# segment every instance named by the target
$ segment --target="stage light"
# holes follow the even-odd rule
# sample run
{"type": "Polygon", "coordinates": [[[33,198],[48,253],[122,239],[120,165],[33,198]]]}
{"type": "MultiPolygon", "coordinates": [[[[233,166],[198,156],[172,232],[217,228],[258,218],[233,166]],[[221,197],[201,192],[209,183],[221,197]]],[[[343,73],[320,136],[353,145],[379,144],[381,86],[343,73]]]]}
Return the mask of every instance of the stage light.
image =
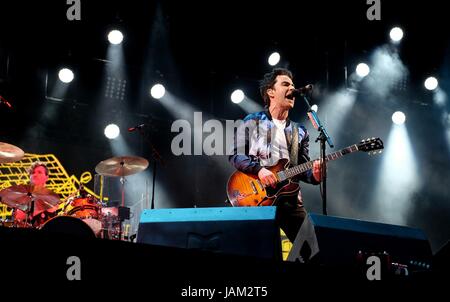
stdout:
{"type": "Polygon", "coordinates": [[[153,98],[158,99],[162,98],[165,94],[165,87],[161,84],[155,84],[151,89],[150,93],[153,98]]]}
{"type": "Polygon", "coordinates": [[[402,29],[398,27],[395,27],[391,29],[390,34],[389,34],[392,41],[395,42],[399,42],[403,37],[403,31],[402,29]]]}
{"type": "Polygon", "coordinates": [[[234,91],[233,92],[231,95],[231,101],[236,104],[240,103],[244,100],[245,96],[244,92],[242,90],[238,89],[234,91]]]}
{"type": "Polygon", "coordinates": [[[318,111],[318,105],[315,104],[311,106],[311,110],[312,110],[316,112],[318,111]]]}
{"type": "Polygon", "coordinates": [[[112,44],[116,45],[120,44],[123,40],[123,34],[118,30],[113,30],[109,32],[108,37],[108,41],[112,44]]]}
{"type": "Polygon", "coordinates": [[[384,143],[384,148],[383,153],[380,157],[381,165],[377,168],[378,172],[377,180],[373,186],[373,193],[371,199],[368,203],[373,206],[372,213],[375,219],[379,219],[387,223],[398,224],[403,225],[407,224],[409,214],[414,207],[412,201],[416,192],[410,189],[420,186],[419,172],[417,164],[419,162],[415,155],[413,145],[409,137],[406,124],[398,125],[393,123],[390,132],[384,143]]]}
{"type": "Polygon", "coordinates": [[[269,57],[268,60],[269,65],[274,66],[278,64],[280,60],[280,54],[277,52],[272,53],[269,57]]]}
{"type": "Polygon", "coordinates": [[[436,89],[438,85],[438,80],[434,77],[429,77],[425,80],[424,84],[425,88],[430,91],[436,89]]]}
{"type": "Polygon", "coordinates": [[[58,76],[60,80],[61,81],[65,83],[70,83],[74,78],[74,74],[71,69],[65,68],[63,68],[59,71],[58,76]]]}
{"type": "Polygon", "coordinates": [[[392,116],[392,120],[395,124],[400,125],[404,124],[406,117],[404,113],[400,111],[396,111],[392,116]]]}
{"type": "Polygon", "coordinates": [[[105,96],[107,98],[119,100],[124,100],[127,81],[124,79],[117,78],[113,76],[107,76],[107,78],[104,97],[105,96]]]}
{"type": "Polygon", "coordinates": [[[361,77],[362,78],[366,76],[370,73],[370,69],[368,65],[364,63],[361,63],[357,65],[356,70],[357,75],[361,77]]]}
{"type": "Polygon", "coordinates": [[[110,124],[105,127],[104,132],[105,136],[109,139],[114,139],[118,137],[120,133],[120,131],[119,127],[115,124],[110,124]]]}

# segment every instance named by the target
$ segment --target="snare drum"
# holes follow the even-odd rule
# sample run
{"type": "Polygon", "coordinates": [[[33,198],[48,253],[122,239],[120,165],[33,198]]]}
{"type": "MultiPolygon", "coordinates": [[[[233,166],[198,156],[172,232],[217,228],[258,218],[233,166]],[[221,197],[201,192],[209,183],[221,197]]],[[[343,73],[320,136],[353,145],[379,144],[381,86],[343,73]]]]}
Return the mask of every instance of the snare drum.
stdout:
{"type": "Polygon", "coordinates": [[[44,211],[32,217],[27,217],[27,214],[23,211],[19,209],[15,209],[13,213],[13,215],[14,221],[12,226],[22,228],[39,228],[47,221],[51,218],[56,216],[56,212],[44,211]]]}

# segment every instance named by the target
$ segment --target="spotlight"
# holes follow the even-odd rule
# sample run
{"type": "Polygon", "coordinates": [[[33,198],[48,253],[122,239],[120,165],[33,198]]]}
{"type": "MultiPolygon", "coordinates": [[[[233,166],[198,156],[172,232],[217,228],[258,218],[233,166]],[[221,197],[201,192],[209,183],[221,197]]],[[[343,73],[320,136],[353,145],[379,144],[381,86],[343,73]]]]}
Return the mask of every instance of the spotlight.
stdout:
{"type": "Polygon", "coordinates": [[[318,105],[315,104],[311,106],[311,110],[312,110],[316,112],[318,111],[318,105]]]}
{"type": "Polygon", "coordinates": [[[74,78],[74,74],[71,69],[66,68],[63,68],[59,71],[58,75],[59,79],[63,82],[66,83],[70,83],[74,78]]]}
{"type": "Polygon", "coordinates": [[[280,60],[280,54],[277,52],[272,53],[269,57],[268,60],[269,65],[274,66],[278,64],[280,60]]]}
{"type": "Polygon", "coordinates": [[[404,113],[400,111],[396,111],[392,116],[392,120],[395,124],[400,125],[404,123],[406,119],[406,117],[404,113]]]}
{"type": "Polygon", "coordinates": [[[104,132],[105,136],[109,139],[114,139],[118,137],[120,133],[120,131],[119,127],[115,124],[110,124],[105,127],[104,132]]]}
{"type": "Polygon", "coordinates": [[[392,41],[395,42],[399,42],[403,37],[403,31],[402,29],[398,27],[395,27],[391,29],[390,34],[389,34],[392,41]]]}
{"type": "Polygon", "coordinates": [[[150,93],[153,98],[158,99],[162,98],[165,94],[165,87],[161,84],[156,84],[151,88],[150,93]]]}
{"type": "Polygon", "coordinates": [[[368,65],[364,63],[361,63],[357,65],[356,70],[357,75],[362,78],[366,76],[370,73],[370,69],[368,65]]]}
{"type": "Polygon", "coordinates": [[[109,32],[108,37],[108,41],[112,44],[116,45],[120,44],[123,40],[123,34],[118,30],[113,30],[109,32]]]}
{"type": "Polygon", "coordinates": [[[438,80],[434,77],[429,77],[425,80],[424,84],[425,88],[430,91],[436,89],[438,85],[438,80]]]}
{"type": "Polygon", "coordinates": [[[244,100],[245,96],[244,92],[242,90],[238,89],[234,91],[233,92],[231,95],[231,101],[236,104],[240,103],[244,100]]]}

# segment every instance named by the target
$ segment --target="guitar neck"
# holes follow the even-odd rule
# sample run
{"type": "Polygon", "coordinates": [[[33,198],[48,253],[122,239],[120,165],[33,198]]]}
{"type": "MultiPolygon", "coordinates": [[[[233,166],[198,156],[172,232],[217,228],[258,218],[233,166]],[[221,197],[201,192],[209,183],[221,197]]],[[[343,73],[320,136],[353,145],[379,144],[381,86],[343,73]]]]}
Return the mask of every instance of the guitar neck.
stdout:
{"type": "MultiPolygon", "coordinates": [[[[291,178],[304,172],[308,170],[312,169],[314,160],[307,162],[293,167],[279,172],[278,173],[279,178],[282,180],[286,179],[291,178]]],[[[326,155],[325,158],[326,161],[330,161],[335,160],[344,156],[345,155],[355,152],[359,150],[357,145],[356,144],[345,148],[333,153],[326,155]]]]}

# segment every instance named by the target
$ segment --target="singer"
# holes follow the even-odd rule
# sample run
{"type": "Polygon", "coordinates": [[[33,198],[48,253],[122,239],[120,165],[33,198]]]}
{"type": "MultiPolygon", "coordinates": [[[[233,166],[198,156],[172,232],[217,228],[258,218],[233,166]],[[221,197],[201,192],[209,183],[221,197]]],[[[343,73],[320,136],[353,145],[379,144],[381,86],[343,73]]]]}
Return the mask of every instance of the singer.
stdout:
{"type": "MultiPolygon", "coordinates": [[[[288,69],[277,68],[266,74],[260,82],[260,93],[265,105],[265,111],[249,114],[244,119],[243,127],[248,128],[249,132],[245,137],[239,137],[241,131],[236,131],[233,153],[229,158],[230,163],[238,170],[249,175],[255,175],[265,187],[275,187],[278,181],[277,176],[265,167],[274,165],[281,159],[289,159],[292,166],[309,161],[309,135],[306,128],[292,121],[288,118],[290,110],[294,108],[296,96],[301,95],[310,88],[295,89],[292,74],[288,69]],[[245,150],[244,154],[240,154],[241,150],[245,150]]],[[[303,204],[301,192],[299,189],[297,194],[293,194],[293,198],[286,198],[277,204],[277,221],[291,242],[293,242],[307,214],[303,204]]],[[[313,168],[301,174],[295,181],[301,181],[316,185],[322,180],[321,173],[321,166],[319,161],[314,161],[313,168]]]]}

